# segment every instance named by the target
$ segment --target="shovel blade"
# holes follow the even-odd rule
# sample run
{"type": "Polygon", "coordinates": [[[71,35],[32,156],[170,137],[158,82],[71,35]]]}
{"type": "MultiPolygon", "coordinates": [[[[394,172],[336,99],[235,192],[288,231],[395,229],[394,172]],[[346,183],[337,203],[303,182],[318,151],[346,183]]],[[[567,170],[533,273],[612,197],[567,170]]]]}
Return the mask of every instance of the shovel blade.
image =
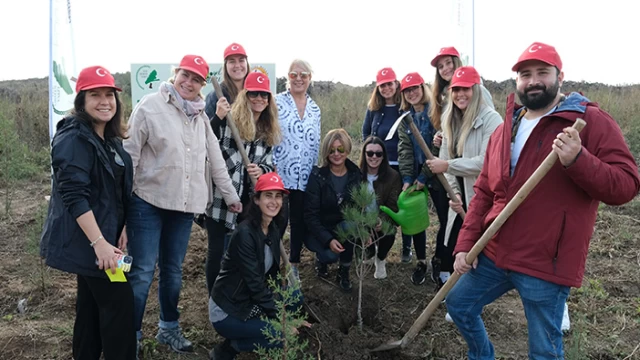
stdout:
{"type": "Polygon", "coordinates": [[[398,348],[402,345],[402,340],[398,340],[396,341],[392,341],[381,345],[369,351],[372,352],[386,351],[398,348]]]}

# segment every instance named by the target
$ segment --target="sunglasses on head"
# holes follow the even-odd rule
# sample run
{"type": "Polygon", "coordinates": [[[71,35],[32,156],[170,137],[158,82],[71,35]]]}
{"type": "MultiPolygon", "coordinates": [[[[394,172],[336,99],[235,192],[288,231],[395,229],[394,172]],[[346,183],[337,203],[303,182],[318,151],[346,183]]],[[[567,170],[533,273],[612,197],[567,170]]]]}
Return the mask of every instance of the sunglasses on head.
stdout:
{"type": "Polygon", "coordinates": [[[299,77],[303,79],[307,79],[310,75],[310,73],[308,72],[301,72],[291,71],[289,74],[289,78],[291,79],[295,79],[299,77]]]}
{"type": "Polygon", "coordinates": [[[258,91],[249,91],[248,90],[247,95],[249,98],[255,98],[259,96],[263,99],[268,99],[269,95],[269,93],[268,92],[258,91]]]}
{"type": "Polygon", "coordinates": [[[328,154],[333,154],[337,151],[338,153],[343,154],[345,153],[345,148],[342,146],[340,146],[336,148],[330,148],[330,153],[328,154]]]}
{"type": "Polygon", "coordinates": [[[368,158],[369,157],[374,157],[374,156],[379,158],[383,157],[383,152],[381,151],[367,151],[365,152],[368,158]]]}

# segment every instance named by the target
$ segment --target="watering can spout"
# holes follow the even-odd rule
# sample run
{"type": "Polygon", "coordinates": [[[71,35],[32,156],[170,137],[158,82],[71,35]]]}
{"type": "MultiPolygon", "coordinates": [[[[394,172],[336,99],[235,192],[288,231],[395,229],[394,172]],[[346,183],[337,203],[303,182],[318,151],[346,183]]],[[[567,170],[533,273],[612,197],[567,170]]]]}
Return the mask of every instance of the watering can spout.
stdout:
{"type": "Polygon", "coordinates": [[[385,206],[380,206],[380,210],[389,216],[392,220],[398,224],[400,223],[400,218],[401,218],[398,213],[395,212],[391,209],[385,206]]]}
{"type": "Polygon", "coordinates": [[[419,191],[414,191],[415,186],[411,186],[400,194],[397,201],[398,211],[396,212],[385,206],[380,206],[380,210],[390,217],[401,227],[403,234],[410,235],[414,235],[424,231],[429,225],[428,202],[427,192],[423,190],[419,191]]]}

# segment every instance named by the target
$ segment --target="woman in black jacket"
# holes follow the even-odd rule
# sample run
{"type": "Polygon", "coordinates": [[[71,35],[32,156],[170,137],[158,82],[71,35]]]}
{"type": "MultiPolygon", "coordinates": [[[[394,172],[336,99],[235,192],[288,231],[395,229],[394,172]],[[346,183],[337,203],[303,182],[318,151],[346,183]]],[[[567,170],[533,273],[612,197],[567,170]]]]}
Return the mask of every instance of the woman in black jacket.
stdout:
{"type": "Polygon", "coordinates": [[[73,334],[73,358],[78,359],[99,359],[102,352],[105,359],[136,359],[136,340],[133,318],[133,292],[128,282],[111,282],[104,270],[114,274],[127,243],[127,233],[123,230],[132,187],[133,168],[131,159],[120,143],[125,133],[122,120],[122,105],[119,100],[113,76],[103,67],[95,66],[81,70],[77,81],[73,115],[66,117],[57,124],[57,131],[52,143],[51,157],[53,174],[52,193],[47,216],[41,240],[41,254],[46,257],[47,265],[60,270],[77,274],[76,316],[73,334]]]}
{"type": "Polygon", "coordinates": [[[349,270],[353,255],[353,244],[349,242],[341,243],[337,238],[336,229],[340,226],[347,226],[343,220],[342,207],[351,202],[351,190],[363,180],[360,171],[357,165],[347,158],[352,148],[352,143],[349,134],[343,129],[333,129],[326,134],[321,145],[320,156],[323,162],[322,167],[314,167],[309,178],[306,190],[305,205],[305,219],[308,230],[308,235],[306,245],[309,250],[316,253],[316,267],[317,275],[324,278],[328,277],[327,265],[339,260],[340,264],[337,279],[342,290],[346,292],[351,291],[351,283],[349,279],[349,270]]]}
{"type": "MultiPolygon", "coordinates": [[[[281,179],[276,173],[271,172],[260,176],[255,186],[255,192],[246,212],[246,218],[238,225],[231,238],[228,249],[223,256],[221,271],[214,284],[209,301],[209,318],[217,332],[225,338],[224,342],[215,347],[210,354],[210,359],[234,359],[237,353],[254,351],[257,344],[266,349],[279,345],[270,343],[262,331],[270,325],[260,318],[264,316],[275,318],[277,313],[274,296],[267,283],[267,278],[275,278],[280,267],[280,232],[274,219],[282,216],[283,197],[287,194],[281,179]]],[[[297,308],[302,304],[302,297],[298,292],[298,301],[297,308]]]]}

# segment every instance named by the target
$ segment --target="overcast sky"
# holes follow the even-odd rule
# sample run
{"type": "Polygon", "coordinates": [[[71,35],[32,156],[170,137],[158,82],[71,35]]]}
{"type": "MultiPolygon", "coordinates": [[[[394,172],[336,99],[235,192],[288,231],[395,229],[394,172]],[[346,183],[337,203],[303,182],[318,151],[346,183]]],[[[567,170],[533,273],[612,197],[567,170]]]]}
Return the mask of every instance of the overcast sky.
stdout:
{"type": "MultiPolygon", "coordinates": [[[[84,67],[99,64],[114,72],[130,71],[130,63],[178,63],[183,55],[190,53],[201,55],[209,62],[221,62],[224,48],[232,42],[243,44],[251,62],[275,63],[277,76],[284,76],[292,59],[303,58],[313,66],[315,80],[328,80],[362,86],[373,81],[378,70],[387,66],[393,67],[399,78],[412,71],[419,71],[428,82],[432,82],[435,70],[429,63],[440,47],[454,45],[463,51],[456,24],[452,9],[458,0],[400,0],[386,1],[324,0],[320,1],[298,0],[253,1],[189,0],[171,1],[153,0],[71,0],[77,71],[84,67]]],[[[634,64],[638,62],[639,6],[636,1],[520,0],[475,0],[475,66],[484,78],[499,81],[515,77],[510,69],[522,51],[536,40],[556,46],[564,63],[565,79],[613,84],[640,84],[640,72],[634,64]]],[[[49,67],[49,0],[1,0],[0,41],[0,80],[18,79],[47,76],[49,67]]]]}

